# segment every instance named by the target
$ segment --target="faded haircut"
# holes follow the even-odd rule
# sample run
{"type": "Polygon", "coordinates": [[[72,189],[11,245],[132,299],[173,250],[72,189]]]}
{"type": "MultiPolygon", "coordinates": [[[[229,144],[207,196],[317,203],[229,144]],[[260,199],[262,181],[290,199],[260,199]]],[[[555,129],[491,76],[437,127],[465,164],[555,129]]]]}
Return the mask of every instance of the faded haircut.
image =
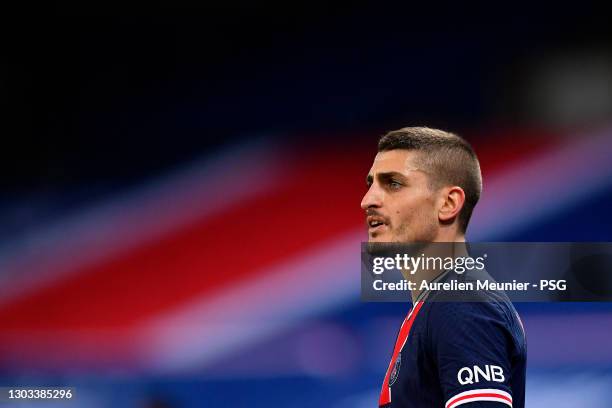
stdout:
{"type": "Polygon", "coordinates": [[[465,203],[458,216],[459,228],[465,233],[474,208],[479,200],[482,189],[482,178],[478,158],[469,143],[456,134],[442,130],[425,127],[406,127],[401,129],[389,132],[379,139],[378,148],[379,152],[401,149],[421,152],[415,160],[417,165],[427,173],[431,188],[436,190],[444,186],[460,186],[465,193],[465,203]]]}

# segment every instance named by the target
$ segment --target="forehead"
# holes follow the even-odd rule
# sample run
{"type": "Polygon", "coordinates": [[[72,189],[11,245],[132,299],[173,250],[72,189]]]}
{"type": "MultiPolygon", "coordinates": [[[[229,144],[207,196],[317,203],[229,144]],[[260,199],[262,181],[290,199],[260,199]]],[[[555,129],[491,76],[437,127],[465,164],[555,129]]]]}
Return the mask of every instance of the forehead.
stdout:
{"type": "Polygon", "coordinates": [[[417,164],[417,160],[419,156],[419,152],[410,150],[401,149],[389,150],[391,151],[378,152],[374,159],[370,174],[373,174],[381,172],[397,172],[406,174],[411,171],[417,170],[421,170],[417,164]]]}

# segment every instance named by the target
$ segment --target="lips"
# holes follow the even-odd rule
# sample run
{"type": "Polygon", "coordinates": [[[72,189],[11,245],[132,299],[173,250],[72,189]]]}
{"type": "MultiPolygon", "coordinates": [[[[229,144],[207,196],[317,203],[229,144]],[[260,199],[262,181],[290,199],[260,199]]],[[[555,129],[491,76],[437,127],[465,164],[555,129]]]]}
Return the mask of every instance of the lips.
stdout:
{"type": "Polygon", "coordinates": [[[368,232],[373,235],[376,234],[383,232],[386,227],[385,223],[374,227],[370,227],[368,228],[368,232]]]}
{"type": "Polygon", "coordinates": [[[387,224],[385,218],[377,215],[367,216],[366,222],[370,233],[378,232],[385,228],[386,228],[387,224]]]}

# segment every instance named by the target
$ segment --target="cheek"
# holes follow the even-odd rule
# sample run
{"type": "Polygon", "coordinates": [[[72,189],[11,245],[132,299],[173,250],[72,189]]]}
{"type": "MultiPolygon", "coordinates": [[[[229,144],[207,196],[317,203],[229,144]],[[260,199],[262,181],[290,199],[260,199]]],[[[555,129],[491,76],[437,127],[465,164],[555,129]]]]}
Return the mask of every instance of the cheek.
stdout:
{"type": "Polygon", "coordinates": [[[418,214],[416,214],[415,209],[411,207],[404,207],[395,210],[391,219],[391,224],[392,230],[403,230],[409,227],[414,225],[418,218],[418,214]]]}
{"type": "Polygon", "coordinates": [[[409,208],[402,207],[394,210],[391,219],[391,223],[394,224],[400,224],[408,217],[410,213],[409,208]]]}
{"type": "Polygon", "coordinates": [[[430,224],[436,221],[436,215],[435,206],[432,199],[429,197],[420,197],[422,198],[413,200],[400,208],[395,209],[394,214],[394,218],[392,221],[397,226],[401,224],[421,225],[430,224]]]}

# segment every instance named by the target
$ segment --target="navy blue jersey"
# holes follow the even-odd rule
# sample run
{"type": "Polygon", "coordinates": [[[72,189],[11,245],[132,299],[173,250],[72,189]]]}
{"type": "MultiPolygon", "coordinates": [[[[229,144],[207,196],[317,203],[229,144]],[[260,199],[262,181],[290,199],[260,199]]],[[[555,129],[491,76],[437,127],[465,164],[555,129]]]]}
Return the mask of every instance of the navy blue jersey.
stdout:
{"type": "Polygon", "coordinates": [[[479,291],[478,298],[483,301],[462,302],[444,301],[435,301],[435,292],[421,294],[402,323],[384,381],[379,400],[379,406],[387,408],[431,408],[435,407],[454,408],[459,406],[501,408],[506,407],[523,408],[525,396],[526,364],[526,344],[523,326],[512,304],[503,292],[479,291]]]}

